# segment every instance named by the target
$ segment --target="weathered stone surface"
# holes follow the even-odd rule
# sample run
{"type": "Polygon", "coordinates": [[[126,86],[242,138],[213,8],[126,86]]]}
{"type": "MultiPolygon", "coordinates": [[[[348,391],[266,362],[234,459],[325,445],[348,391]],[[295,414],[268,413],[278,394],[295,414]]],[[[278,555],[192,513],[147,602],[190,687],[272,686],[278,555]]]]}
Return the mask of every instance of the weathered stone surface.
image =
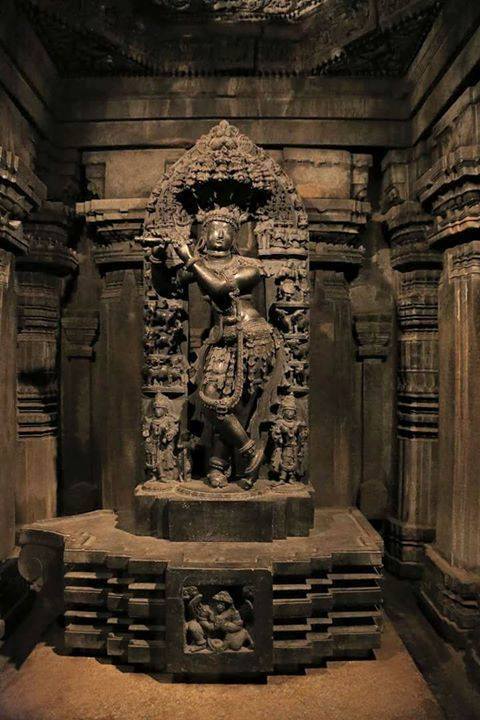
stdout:
{"type": "Polygon", "coordinates": [[[14,255],[0,248],[0,340],[4,348],[9,348],[13,351],[0,353],[0,420],[3,430],[0,441],[0,451],[2,455],[2,471],[0,475],[0,512],[2,519],[0,526],[0,558],[2,562],[9,555],[15,543],[15,488],[11,478],[15,478],[16,424],[16,364],[13,350],[16,344],[17,329],[16,312],[16,298],[14,286],[14,255]]]}
{"type": "Polygon", "coordinates": [[[313,497],[310,489],[298,482],[295,486],[285,486],[277,490],[260,481],[256,492],[247,494],[243,491],[232,492],[212,491],[199,482],[183,485],[152,489],[139,486],[135,493],[136,532],[142,534],[168,538],[173,541],[224,542],[269,542],[277,538],[308,535],[313,522],[313,497]]]}
{"type": "Polygon", "coordinates": [[[312,271],[311,336],[311,365],[316,368],[311,377],[310,430],[311,440],[311,467],[317,470],[312,475],[318,505],[348,504],[354,501],[359,483],[359,465],[356,461],[356,418],[352,410],[358,402],[355,389],[355,343],[352,330],[353,323],[349,284],[360,268],[364,253],[362,234],[371,208],[366,199],[367,177],[372,157],[336,151],[324,151],[310,154],[306,151],[304,161],[296,151],[289,157],[293,172],[293,159],[297,158],[299,177],[305,166],[309,168],[308,198],[306,202],[310,224],[310,267],[312,271]]]}

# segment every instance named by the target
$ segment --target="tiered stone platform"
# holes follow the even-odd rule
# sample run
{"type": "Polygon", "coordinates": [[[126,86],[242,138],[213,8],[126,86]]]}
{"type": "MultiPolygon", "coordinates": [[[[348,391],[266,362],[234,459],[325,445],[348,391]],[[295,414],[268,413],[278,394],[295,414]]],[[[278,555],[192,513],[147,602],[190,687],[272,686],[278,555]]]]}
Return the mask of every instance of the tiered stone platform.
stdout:
{"type": "Polygon", "coordinates": [[[316,510],[314,526],[308,537],[292,537],[265,542],[174,542],[164,539],[134,535],[118,527],[116,515],[108,510],[39,522],[23,530],[20,539],[22,547],[20,562],[23,574],[46,594],[52,607],[64,614],[66,646],[89,655],[108,657],[114,662],[156,672],[165,671],[179,676],[230,675],[255,676],[320,664],[327,658],[364,657],[380,645],[381,607],[382,541],[357,509],[329,509],[316,510]],[[184,653],[183,605],[180,589],[188,584],[226,588],[234,595],[237,588],[249,587],[252,592],[254,649],[250,652],[184,653]]]}

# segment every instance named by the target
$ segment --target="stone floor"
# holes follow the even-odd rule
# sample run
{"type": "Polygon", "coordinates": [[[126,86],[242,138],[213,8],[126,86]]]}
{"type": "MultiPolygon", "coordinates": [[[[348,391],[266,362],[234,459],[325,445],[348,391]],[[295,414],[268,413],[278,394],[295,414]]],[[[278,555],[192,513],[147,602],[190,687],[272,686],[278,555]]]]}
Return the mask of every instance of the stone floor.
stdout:
{"type": "Polygon", "coordinates": [[[405,645],[407,649],[445,714],[446,720],[480,720],[480,686],[476,677],[472,676],[465,661],[463,653],[442,639],[420,610],[416,596],[416,583],[404,581],[386,573],[384,585],[384,601],[388,616],[405,645]]]}
{"type": "Polygon", "coordinates": [[[194,684],[172,683],[170,679],[126,672],[92,658],[65,656],[52,649],[62,635],[59,627],[52,627],[35,647],[11,656],[0,675],[0,720],[140,720],[224,720],[251,720],[270,717],[276,720],[443,720],[444,716],[425,682],[391,624],[387,621],[381,650],[377,654],[377,661],[331,662],[324,668],[307,671],[303,676],[272,676],[266,684],[194,684]]]}

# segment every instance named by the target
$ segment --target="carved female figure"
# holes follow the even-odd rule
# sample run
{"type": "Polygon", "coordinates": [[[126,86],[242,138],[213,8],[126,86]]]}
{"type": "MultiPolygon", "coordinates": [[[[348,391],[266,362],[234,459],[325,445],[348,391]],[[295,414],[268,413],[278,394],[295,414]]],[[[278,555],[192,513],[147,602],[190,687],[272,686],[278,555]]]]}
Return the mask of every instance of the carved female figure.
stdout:
{"type": "Polygon", "coordinates": [[[179,271],[179,280],[186,282],[196,282],[209,301],[213,310],[213,327],[198,356],[197,392],[204,416],[212,425],[214,432],[213,450],[209,462],[207,481],[213,488],[226,486],[234,461],[236,478],[242,488],[249,489],[255,483],[265,450],[259,439],[259,425],[267,416],[272,395],[279,383],[283,368],[283,351],[278,333],[254,307],[251,296],[252,291],[265,273],[262,263],[259,259],[239,255],[237,237],[243,215],[237,206],[224,206],[201,214],[202,230],[199,243],[194,248],[187,240],[177,240],[173,247],[184,265],[179,271]]]}

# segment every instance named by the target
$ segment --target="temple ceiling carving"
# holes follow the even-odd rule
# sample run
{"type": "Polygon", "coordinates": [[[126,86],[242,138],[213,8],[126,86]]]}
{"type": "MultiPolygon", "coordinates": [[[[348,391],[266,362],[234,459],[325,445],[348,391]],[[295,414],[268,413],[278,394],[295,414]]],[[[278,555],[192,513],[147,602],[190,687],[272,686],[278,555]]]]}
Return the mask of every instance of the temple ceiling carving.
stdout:
{"type": "Polygon", "coordinates": [[[21,0],[47,50],[63,75],[67,77],[141,75],[260,75],[264,74],[301,75],[402,76],[408,68],[431,27],[442,5],[442,0],[138,0],[106,0],[101,3],[91,0],[21,0]]]}

